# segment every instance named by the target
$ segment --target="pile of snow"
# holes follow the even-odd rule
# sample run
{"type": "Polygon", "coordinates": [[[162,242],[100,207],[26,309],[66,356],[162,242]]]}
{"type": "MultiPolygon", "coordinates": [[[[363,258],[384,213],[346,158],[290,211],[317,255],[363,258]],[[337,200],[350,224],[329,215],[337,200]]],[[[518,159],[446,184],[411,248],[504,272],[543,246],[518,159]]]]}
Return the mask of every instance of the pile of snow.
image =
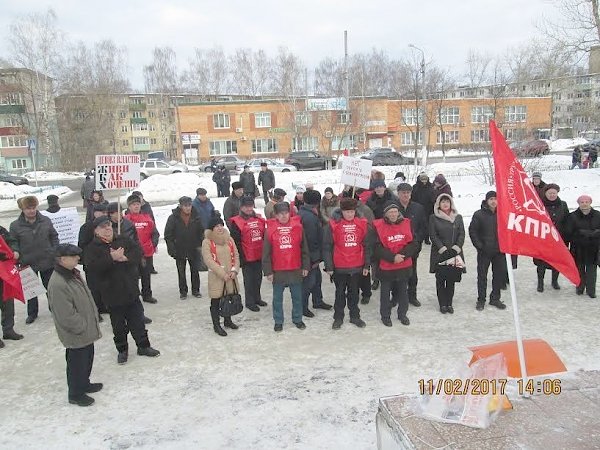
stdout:
{"type": "Polygon", "coordinates": [[[37,178],[37,180],[52,180],[73,179],[80,178],[85,176],[83,172],[53,172],[39,171],[33,172],[34,171],[23,174],[24,177],[32,180],[37,178]]]}
{"type": "Polygon", "coordinates": [[[579,145],[585,145],[588,141],[583,138],[574,138],[572,139],[558,139],[550,142],[550,147],[552,152],[570,150],[579,145]]]}
{"type": "MultiPolygon", "coordinates": [[[[197,173],[177,173],[168,175],[153,175],[142,181],[141,182],[138,189],[143,193],[145,199],[150,202],[155,201],[170,201],[175,200],[184,195],[195,197],[195,192],[198,187],[204,187],[208,189],[215,186],[211,179],[212,174],[206,174],[211,176],[203,177],[197,173]]],[[[214,188],[214,194],[216,197],[216,188],[214,188]]]]}
{"type": "Polygon", "coordinates": [[[29,195],[35,195],[40,203],[45,201],[47,196],[53,194],[60,197],[64,195],[69,194],[74,191],[64,186],[42,186],[38,187],[25,185],[16,186],[10,183],[0,182],[0,211],[11,211],[16,209],[16,199],[29,195]]]}

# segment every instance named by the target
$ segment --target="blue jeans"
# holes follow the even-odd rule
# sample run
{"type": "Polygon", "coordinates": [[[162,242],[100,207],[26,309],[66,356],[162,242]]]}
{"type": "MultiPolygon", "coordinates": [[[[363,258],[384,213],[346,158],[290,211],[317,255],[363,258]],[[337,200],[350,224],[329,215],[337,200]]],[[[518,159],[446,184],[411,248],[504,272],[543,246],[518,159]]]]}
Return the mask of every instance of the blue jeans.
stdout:
{"type": "MultiPolygon", "coordinates": [[[[298,323],[302,322],[302,282],[289,284],[292,300],[292,319],[293,323],[298,323]]],[[[283,324],[284,320],[283,301],[283,293],[286,285],[273,283],[273,317],[276,324],[283,324]]]]}
{"type": "Polygon", "coordinates": [[[303,278],[302,285],[302,302],[304,310],[307,310],[309,305],[309,298],[312,293],[312,298],[313,308],[323,302],[323,297],[321,285],[322,285],[322,276],[320,266],[310,269],[306,277],[303,278]]]}

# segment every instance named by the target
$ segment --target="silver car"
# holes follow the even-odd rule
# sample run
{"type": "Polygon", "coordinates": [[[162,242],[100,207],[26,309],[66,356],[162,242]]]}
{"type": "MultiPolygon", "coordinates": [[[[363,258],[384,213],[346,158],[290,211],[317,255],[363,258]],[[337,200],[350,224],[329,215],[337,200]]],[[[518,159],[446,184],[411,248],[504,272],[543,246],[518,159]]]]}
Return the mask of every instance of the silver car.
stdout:
{"type": "Polygon", "coordinates": [[[140,162],[140,177],[143,179],[147,178],[152,175],[159,174],[167,175],[175,173],[188,172],[189,170],[187,166],[183,164],[179,163],[175,164],[170,164],[164,161],[156,159],[148,159],[140,162]]]}
{"type": "Polygon", "coordinates": [[[297,171],[297,168],[291,165],[280,163],[272,159],[266,158],[260,158],[249,161],[247,165],[250,166],[250,170],[253,172],[260,172],[261,163],[267,163],[269,169],[270,169],[274,172],[286,172],[297,171]]]}

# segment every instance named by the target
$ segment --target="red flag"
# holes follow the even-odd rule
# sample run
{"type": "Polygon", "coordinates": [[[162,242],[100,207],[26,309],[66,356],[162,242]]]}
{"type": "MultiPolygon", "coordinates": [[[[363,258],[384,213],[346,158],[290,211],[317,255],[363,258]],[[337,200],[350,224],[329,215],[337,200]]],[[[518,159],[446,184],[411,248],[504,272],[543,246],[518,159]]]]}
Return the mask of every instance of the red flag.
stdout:
{"type": "Polygon", "coordinates": [[[4,239],[0,235],[0,253],[5,254],[7,259],[3,261],[0,261],[0,278],[3,282],[3,286],[2,299],[5,301],[12,298],[25,302],[22,287],[21,280],[12,249],[8,245],[4,239]]]}
{"type": "Polygon", "coordinates": [[[510,254],[530,256],[546,262],[576,285],[580,284],[580,276],[572,256],[552,222],[531,180],[507,144],[502,134],[498,129],[494,121],[490,121],[490,134],[493,152],[498,205],[497,210],[498,232],[499,244],[501,252],[510,254]]]}

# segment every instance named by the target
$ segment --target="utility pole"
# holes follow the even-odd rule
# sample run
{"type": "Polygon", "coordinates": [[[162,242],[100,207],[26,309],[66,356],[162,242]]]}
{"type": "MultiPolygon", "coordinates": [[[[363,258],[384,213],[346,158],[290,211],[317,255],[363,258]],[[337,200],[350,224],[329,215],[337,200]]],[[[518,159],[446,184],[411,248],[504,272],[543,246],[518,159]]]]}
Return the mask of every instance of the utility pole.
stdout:
{"type": "MultiPolygon", "coordinates": [[[[415,97],[418,99],[420,93],[422,98],[423,116],[423,122],[422,131],[423,135],[422,144],[422,151],[423,159],[426,159],[427,145],[427,131],[426,108],[425,79],[425,54],[423,50],[413,44],[409,44],[409,47],[421,52],[421,59],[419,71],[422,78],[421,89],[421,93],[418,90],[418,74],[417,76],[416,83],[417,91],[415,97]]],[[[418,148],[419,126],[419,101],[416,100],[417,106],[416,117],[417,115],[417,132],[416,141],[417,143],[415,147],[418,148]]],[[[418,165],[417,153],[415,150],[415,169],[418,165]]]]}

